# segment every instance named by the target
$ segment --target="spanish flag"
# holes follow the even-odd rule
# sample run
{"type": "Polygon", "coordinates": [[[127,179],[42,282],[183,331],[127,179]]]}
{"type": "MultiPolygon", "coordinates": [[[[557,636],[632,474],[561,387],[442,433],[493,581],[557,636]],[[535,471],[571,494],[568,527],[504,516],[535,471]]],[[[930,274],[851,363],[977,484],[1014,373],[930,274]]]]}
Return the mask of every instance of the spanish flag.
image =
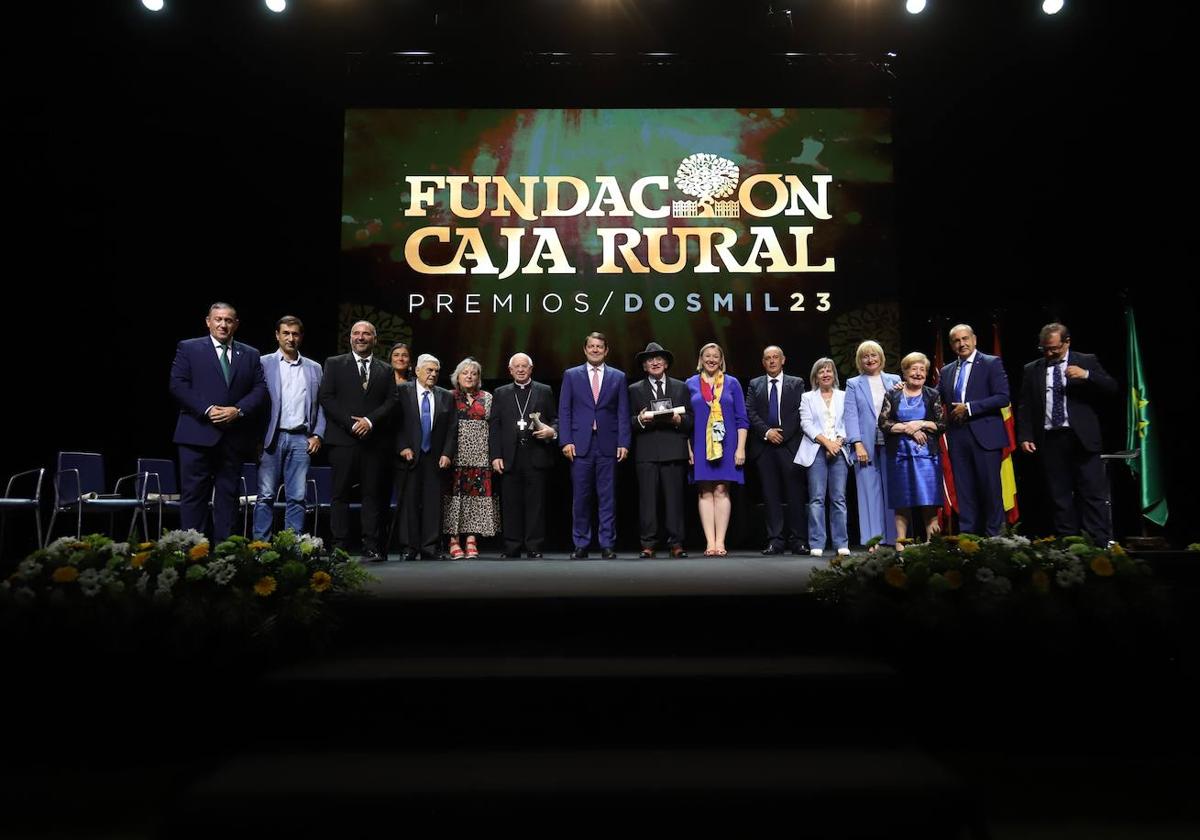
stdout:
{"type": "MultiPolygon", "coordinates": [[[[1001,466],[1001,480],[1006,517],[1009,524],[1015,524],[1019,518],[1016,483],[1012,456],[1016,449],[1015,422],[1011,404],[1004,407],[1001,412],[1007,434],[1008,442],[1003,451],[1001,466]]],[[[1002,358],[999,327],[993,323],[993,355],[1002,358]]]]}

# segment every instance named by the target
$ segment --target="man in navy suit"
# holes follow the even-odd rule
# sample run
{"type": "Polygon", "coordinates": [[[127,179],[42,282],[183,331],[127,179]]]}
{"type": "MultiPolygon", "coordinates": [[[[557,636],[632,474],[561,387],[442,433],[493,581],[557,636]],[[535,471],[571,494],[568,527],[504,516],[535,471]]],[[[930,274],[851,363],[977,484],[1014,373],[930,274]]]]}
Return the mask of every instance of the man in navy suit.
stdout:
{"type": "Polygon", "coordinates": [[[269,398],[257,349],[233,340],[239,322],[234,308],[227,303],[213,303],[206,318],[209,336],[179,342],[172,366],[169,389],[180,409],[173,440],[179,447],[181,495],[181,527],[207,532],[209,524],[209,502],[212,498],[211,536],[218,542],[232,534],[237,505],[241,463],[254,458],[258,428],[255,416],[264,409],[269,398]]]}
{"type": "Polygon", "coordinates": [[[320,449],[325,433],[326,419],[318,398],[323,368],[315,361],[301,356],[299,351],[303,338],[303,324],[299,318],[287,314],[276,323],[275,335],[279,350],[262,358],[262,367],[270,398],[259,466],[259,483],[254,518],[254,538],[268,540],[272,531],[275,495],[282,483],[286,504],[284,520],[285,527],[298,533],[303,532],[308,468],[312,456],[320,449]]]}
{"type": "Polygon", "coordinates": [[[807,482],[804,468],[794,463],[796,452],[804,436],[800,421],[800,402],[805,389],[804,379],[783,373],[786,358],[780,347],[773,345],[764,349],[761,361],[765,374],[750,381],[746,397],[746,407],[750,428],[747,445],[749,459],[756,464],[762,488],[768,537],[762,555],[781,555],[787,547],[795,554],[808,554],[807,535],[807,482]],[[786,531],[783,506],[787,502],[788,514],[786,531]]]}
{"type": "Polygon", "coordinates": [[[594,496],[598,507],[598,536],[604,559],[615,559],[615,465],[626,458],[631,444],[631,417],[629,412],[627,383],[624,373],[604,364],[608,351],[607,339],[602,333],[592,332],[586,337],[584,349],[587,362],[564,372],[558,412],[562,450],[570,462],[573,490],[573,538],[575,559],[586,559],[593,534],[591,516],[594,496]]]}
{"type": "Polygon", "coordinates": [[[959,509],[960,532],[995,536],[1003,530],[1005,518],[1000,470],[1002,453],[1009,440],[1000,411],[1010,403],[1008,382],[1000,358],[976,351],[977,336],[969,325],[959,323],[949,331],[950,344],[958,359],[942,367],[939,387],[943,403],[950,408],[947,438],[959,509]]]}
{"type": "Polygon", "coordinates": [[[1102,547],[1111,539],[1111,522],[1107,481],[1100,455],[1102,444],[1099,413],[1104,403],[1115,395],[1118,386],[1093,355],[1071,350],[1069,330],[1062,323],[1051,323],[1042,328],[1038,341],[1044,357],[1025,366],[1018,412],[1018,441],[1026,454],[1040,454],[1046,482],[1054,509],[1054,529],[1059,536],[1076,535],[1081,529],[1102,547]]]}

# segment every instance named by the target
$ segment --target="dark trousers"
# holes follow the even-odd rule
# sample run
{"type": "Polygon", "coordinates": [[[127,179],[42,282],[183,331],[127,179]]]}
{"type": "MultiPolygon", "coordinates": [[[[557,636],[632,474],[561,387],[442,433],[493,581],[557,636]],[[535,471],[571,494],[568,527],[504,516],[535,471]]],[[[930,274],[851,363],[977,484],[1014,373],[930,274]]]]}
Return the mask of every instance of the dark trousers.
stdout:
{"type": "Polygon", "coordinates": [[[506,554],[515,554],[523,551],[541,553],[545,542],[545,501],[548,470],[535,467],[528,463],[531,459],[518,447],[514,464],[507,468],[499,479],[500,483],[502,530],[506,554]]]}
{"type": "Polygon", "coordinates": [[[660,529],[658,510],[660,496],[663,503],[664,516],[662,522],[666,535],[667,547],[682,546],[684,539],[684,483],[686,472],[686,461],[674,461],[656,462],[636,462],[636,472],[639,489],[639,521],[641,547],[654,548],[658,540],[660,529]]]}
{"type": "Polygon", "coordinates": [[[1048,490],[1052,501],[1055,533],[1060,536],[1077,535],[1081,530],[1102,547],[1111,539],[1111,524],[1107,477],[1099,454],[1085,450],[1076,434],[1071,428],[1058,431],[1047,431],[1039,451],[1042,456],[1042,465],[1048,490]]]}
{"type": "Polygon", "coordinates": [[[333,471],[333,492],[330,514],[330,526],[334,547],[347,548],[350,529],[349,507],[353,486],[359,484],[361,501],[362,548],[364,552],[379,552],[384,544],[383,526],[386,521],[387,499],[387,481],[391,458],[388,450],[357,445],[332,445],[327,447],[328,459],[333,471]]]}
{"type": "Polygon", "coordinates": [[[438,466],[438,456],[433,453],[423,453],[418,455],[408,474],[404,498],[400,505],[404,510],[401,540],[410,552],[416,552],[426,557],[438,557],[441,531],[442,472],[438,466]]]}
{"type": "Polygon", "coordinates": [[[967,430],[948,440],[958,506],[960,532],[989,536],[995,536],[1003,532],[1005,516],[1000,470],[1002,450],[987,450],[980,448],[967,430]]]}
{"type": "MultiPolygon", "coordinates": [[[[240,491],[241,465],[246,454],[224,439],[212,447],[179,444],[180,472],[180,521],[182,529],[192,529],[211,535],[215,542],[223,540],[234,533],[234,525],[240,491]],[[210,499],[212,504],[211,515],[212,531],[209,531],[210,499]]],[[[256,493],[257,487],[246,491],[256,493]]]]}
{"type": "Polygon", "coordinates": [[[392,514],[385,550],[390,551],[394,545],[398,544],[401,551],[405,550],[405,497],[408,480],[411,473],[408,462],[396,454],[394,461],[391,495],[396,502],[396,507],[392,514]]]}
{"type": "Polygon", "coordinates": [[[793,456],[786,446],[777,446],[767,443],[755,462],[761,484],[764,505],[768,544],[779,551],[789,547],[795,551],[808,542],[808,492],[805,468],[793,463],[793,456]],[[785,536],[785,518],[783,506],[785,501],[787,506],[786,531],[785,536]]]}

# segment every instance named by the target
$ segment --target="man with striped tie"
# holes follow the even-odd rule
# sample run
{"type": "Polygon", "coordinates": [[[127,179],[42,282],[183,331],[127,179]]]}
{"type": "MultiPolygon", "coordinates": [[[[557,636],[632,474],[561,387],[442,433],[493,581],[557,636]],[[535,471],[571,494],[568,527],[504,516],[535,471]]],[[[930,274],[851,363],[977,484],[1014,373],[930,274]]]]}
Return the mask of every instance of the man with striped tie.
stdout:
{"type": "Polygon", "coordinates": [[[350,330],[351,352],[330,357],[325,363],[319,394],[320,403],[326,418],[326,449],[333,472],[333,490],[330,513],[330,526],[334,547],[348,548],[351,491],[355,484],[360,484],[362,509],[362,557],[370,561],[386,560],[385,535],[394,432],[392,413],[395,406],[394,377],[389,366],[373,355],[376,339],[376,328],[368,321],[357,321],[350,330]]]}

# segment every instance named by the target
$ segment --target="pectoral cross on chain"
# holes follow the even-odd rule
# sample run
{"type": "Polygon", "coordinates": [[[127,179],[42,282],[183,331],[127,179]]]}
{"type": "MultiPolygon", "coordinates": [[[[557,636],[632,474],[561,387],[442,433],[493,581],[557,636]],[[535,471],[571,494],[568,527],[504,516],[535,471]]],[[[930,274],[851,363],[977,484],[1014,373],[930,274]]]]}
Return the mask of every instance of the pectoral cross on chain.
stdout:
{"type": "Polygon", "coordinates": [[[523,432],[528,425],[527,421],[522,417],[516,424],[519,430],[523,432]]]}

